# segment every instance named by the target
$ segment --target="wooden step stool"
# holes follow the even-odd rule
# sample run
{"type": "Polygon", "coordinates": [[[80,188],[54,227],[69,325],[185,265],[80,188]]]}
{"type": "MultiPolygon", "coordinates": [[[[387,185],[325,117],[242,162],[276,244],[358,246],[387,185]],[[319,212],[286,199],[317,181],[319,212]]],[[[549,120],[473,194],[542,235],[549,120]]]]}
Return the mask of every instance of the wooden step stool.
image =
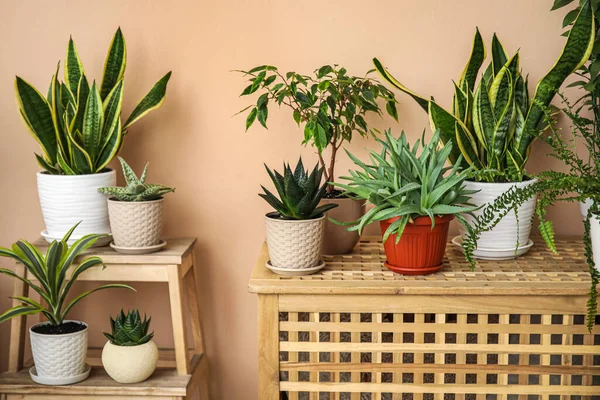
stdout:
{"type": "MultiPolygon", "coordinates": [[[[109,247],[93,248],[86,251],[76,262],[91,255],[101,256],[107,268],[95,267],[79,275],[78,281],[117,282],[168,282],[174,342],[174,350],[160,350],[158,369],[147,381],[137,384],[120,384],[111,379],[101,366],[101,349],[89,349],[87,362],[92,366],[90,377],[85,381],[69,386],[47,386],[35,384],[29,376],[29,362],[24,362],[26,327],[25,317],[11,319],[11,329],[8,372],[0,374],[0,400],[99,399],[117,398],[132,399],[185,399],[198,392],[201,400],[208,400],[208,363],[205,352],[201,313],[197,293],[197,273],[193,255],[194,238],[168,240],[166,248],[156,253],[141,255],[128,255],[117,253],[109,247]],[[189,349],[184,301],[187,301],[193,341],[193,348],[189,349]]],[[[27,296],[30,287],[15,279],[14,296],[27,296]]],[[[34,280],[22,265],[15,265],[16,274],[34,280]]],[[[44,254],[48,245],[42,238],[34,243],[44,254]]]]}

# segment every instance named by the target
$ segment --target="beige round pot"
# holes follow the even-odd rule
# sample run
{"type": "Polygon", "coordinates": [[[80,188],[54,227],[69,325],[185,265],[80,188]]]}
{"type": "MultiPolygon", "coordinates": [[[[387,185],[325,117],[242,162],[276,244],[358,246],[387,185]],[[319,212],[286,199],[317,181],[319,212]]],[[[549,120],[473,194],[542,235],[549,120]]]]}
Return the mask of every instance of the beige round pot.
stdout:
{"type": "Polygon", "coordinates": [[[278,213],[269,213],[265,216],[266,230],[266,237],[271,265],[277,268],[293,269],[297,270],[311,268],[317,266],[321,261],[322,249],[324,233],[325,216],[318,218],[307,220],[285,220],[278,218],[278,213]]]}
{"type": "Polygon", "coordinates": [[[337,207],[328,211],[326,216],[324,232],[323,254],[332,255],[346,254],[351,252],[360,239],[360,237],[357,231],[347,231],[347,227],[338,225],[328,220],[330,218],[342,222],[348,222],[357,220],[363,215],[365,201],[346,198],[341,198],[337,199],[322,199],[318,206],[329,204],[337,204],[337,207]]]}
{"type": "Polygon", "coordinates": [[[108,212],[113,239],[116,246],[130,248],[144,248],[154,246],[159,244],[163,226],[163,214],[164,198],[158,199],[159,200],[134,202],[118,201],[115,199],[108,199],[108,212]]]}
{"type": "Polygon", "coordinates": [[[113,379],[119,383],[128,384],[141,382],[149,378],[156,369],[159,353],[156,345],[152,340],[144,344],[136,346],[118,346],[108,342],[105,345],[102,352],[102,363],[108,375],[113,379]]]}

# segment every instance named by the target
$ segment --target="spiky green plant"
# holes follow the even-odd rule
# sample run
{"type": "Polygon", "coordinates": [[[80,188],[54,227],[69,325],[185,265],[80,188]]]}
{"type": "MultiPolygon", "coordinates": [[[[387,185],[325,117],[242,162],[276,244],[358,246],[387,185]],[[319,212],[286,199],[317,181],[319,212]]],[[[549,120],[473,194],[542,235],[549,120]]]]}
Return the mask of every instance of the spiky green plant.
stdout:
{"type": "Polygon", "coordinates": [[[265,167],[269,174],[278,193],[279,199],[262,185],[261,186],[264,192],[258,195],[276,210],[280,217],[284,219],[303,220],[317,218],[324,214],[327,210],[337,207],[337,204],[318,205],[325,194],[327,189],[327,182],[320,186],[323,173],[323,168],[319,168],[319,164],[315,165],[311,173],[305,170],[301,158],[300,158],[293,172],[289,164],[284,163],[284,171],[283,175],[276,171],[272,171],[265,163],[265,167]]]}
{"type": "Polygon", "coordinates": [[[153,338],[154,332],[148,333],[151,318],[148,318],[144,315],[143,321],[138,310],[129,311],[126,315],[122,309],[115,319],[110,318],[111,334],[103,332],[105,336],[113,345],[122,346],[136,346],[144,344],[148,342],[153,338]]]}
{"type": "Polygon", "coordinates": [[[451,112],[447,111],[435,101],[420,96],[397,81],[375,57],[374,61],[376,68],[389,83],[412,97],[429,114],[432,131],[439,130],[443,141],[453,140],[457,145],[449,157],[453,164],[462,153],[464,166],[473,166],[479,180],[494,182],[511,181],[521,181],[525,179],[525,167],[533,140],[547,127],[543,123],[543,108],[549,104],[565,79],[588,60],[594,43],[595,31],[594,17],[590,6],[586,0],[573,25],[561,54],[553,67],[538,83],[532,101],[528,97],[527,80],[519,70],[519,51],[510,59],[495,34],[492,40],[492,59],[475,90],[476,78],[486,56],[485,46],[478,29],[475,35],[471,55],[458,81],[454,86],[454,94],[451,112]]]}
{"type": "Polygon", "coordinates": [[[26,126],[41,148],[42,154],[36,154],[37,161],[48,173],[74,175],[99,173],[103,171],[108,164],[119,152],[123,144],[123,139],[130,127],[149,112],[160,107],[164,100],[167,86],[171,72],[160,79],[137,105],[124,123],[120,122],[123,97],[123,83],[126,64],[126,42],[119,27],[114,36],[107,54],[101,85],[97,85],[95,81],[90,85],[72,38],[69,40],[64,67],[64,83],[59,80],[60,62],[52,79],[46,98],[32,85],[20,77],[16,76],[15,91],[20,113],[26,126]]]}
{"type": "Polygon", "coordinates": [[[69,247],[67,243],[72,233],[77,227],[79,223],[70,229],[62,239],[53,241],[49,246],[45,256],[32,244],[24,240],[20,240],[13,244],[11,249],[0,247],[0,257],[8,257],[25,266],[29,274],[38,281],[39,285],[24,277],[20,276],[10,269],[0,268],[0,273],[14,278],[23,282],[36,292],[47,305],[47,307],[28,297],[20,296],[12,297],[22,303],[0,315],[0,323],[12,318],[17,317],[42,313],[52,325],[61,325],[73,307],[84,298],[97,291],[112,288],[125,288],[136,291],[131,286],[120,284],[107,284],[81,294],[67,303],[67,297],[73,285],[81,274],[91,268],[104,265],[100,257],[95,256],[84,259],[76,266],[67,279],[67,272],[79,255],[94,244],[98,239],[107,235],[90,234],[83,237],[69,247]]]}
{"type": "Polygon", "coordinates": [[[461,169],[461,155],[452,167],[445,167],[446,160],[453,149],[452,141],[448,141],[439,150],[440,134],[438,130],[428,144],[424,139],[419,140],[411,147],[403,131],[396,139],[388,129],[385,133],[385,140],[377,139],[382,148],[380,152],[370,150],[370,163],[365,163],[347,151],[348,156],[363,170],[355,171],[349,170],[350,175],[340,178],[349,182],[348,184],[335,183],[352,196],[366,200],[375,206],[352,224],[349,230],[361,231],[367,224],[392,218],[399,217],[386,231],[383,236],[384,241],[392,234],[397,234],[396,243],[400,240],[406,225],[419,216],[427,216],[431,218],[432,230],[435,224],[434,215],[454,215],[464,225],[469,226],[462,213],[470,213],[478,208],[469,203],[469,197],[474,191],[466,190],[463,183],[473,168],[461,169]]]}
{"type": "Polygon", "coordinates": [[[145,183],[149,163],[147,163],[140,178],[139,178],[128,164],[120,157],[118,156],[126,182],[126,187],[105,187],[97,189],[101,193],[113,197],[120,201],[134,202],[141,201],[149,201],[161,199],[164,194],[175,191],[175,189],[161,185],[145,183]]]}

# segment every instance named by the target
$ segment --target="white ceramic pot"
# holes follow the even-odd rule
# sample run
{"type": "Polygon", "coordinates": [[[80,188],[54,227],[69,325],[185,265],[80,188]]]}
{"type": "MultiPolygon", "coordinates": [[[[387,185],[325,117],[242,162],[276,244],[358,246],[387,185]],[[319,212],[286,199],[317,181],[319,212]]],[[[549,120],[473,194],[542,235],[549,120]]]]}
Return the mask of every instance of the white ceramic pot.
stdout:
{"type": "Polygon", "coordinates": [[[108,210],[113,239],[115,246],[131,248],[143,248],[153,246],[159,243],[163,225],[163,219],[164,199],[157,200],[134,202],[119,201],[115,199],[108,199],[108,210]]]}
{"type": "Polygon", "coordinates": [[[600,270],[600,216],[594,215],[590,220],[590,234],[593,253],[593,256],[595,267],[599,272],[600,270]]]}
{"type": "Polygon", "coordinates": [[[593,202],[594,201],[590,199],[586,199],[585,202],[581,202],[579,203],[580,213],[582,217],[584,220],[586,219],[589,208],[592,206],[593,202]]]}
{"type": "Polygon", "coordinates": [[[81,331],[73,333],[56,335],[36,333],[33,329],[38,326],[48,324],[48,322],[32,326],[29,331],[33,358],[38,376],[52,378],[67,378],[80,375],[85,371],[86,365],[86,359],[88,344],[88,328],[85,323],[78,321],[63,321],[66,322],[77,322],[85,325],[85,329],[81,331]]]}
{"type": "Polygon", "coordinates": [[[120,383],[128,384],[141,382],[149,378],[156,369],[159,353],[156,345],[152,340],[144,344],[136,346],[118,346],[111,343],[107,342],[102,351],[102,362],[106,371],[111,378],[120,383]]]}
{"type": "Polygon", "coordinates": [[[266,237],[269,253],[271,265],[277,268],[294,269],[305,269],[317,266],[321,261],[324,232],[325,215],[319,218],[307,220],[285,220],[277,218],[278,213],[270,213],[265,216],[266,230],[266,237]]]}
{"type": "MultiPolygon", "coordinates": [[[[535,211],[536,201],[536,197],[534,196],[524,203],[518,210],[518,218],[512,210],[503,218],[500,221],[492,230],[482,233],[477,243],[477,248],[495,251],[504,250],[515,249],[517,244],[521,247],[526,246],[529,240],[532,219],[535,211]]],[[[471,196],[470,203],[477,205],[485,205],[492,202],[498,197],[514,186],[522,188],[532,184],[537,181],[534,179],[517,183],[487,183],[481,182],[465,181],[465,186],[467,190],[480,190],[471,196]]],[[[459,225],[459,233],[464,236],[466,233],[463,226],[459,225]]],[[[464,216],[469,223],[475,219],[466,213],[464,216]]],[[[473,213],[477,216],[481,215],[485,206],[473,213]]]]}
{"type": "Polygon", "coordinates": [[[116,174],[113,169],[103,173],[84,175],[53,175],[43,172],[37,172],[38,193],[46,229],[45,236],[48,241],[62,238],[67,231],[77,223],[82,221],[71,237],[70,243],[88,234],[110,234],[106,196],[97,191],[102,187],[116,185],[116,174]]]}

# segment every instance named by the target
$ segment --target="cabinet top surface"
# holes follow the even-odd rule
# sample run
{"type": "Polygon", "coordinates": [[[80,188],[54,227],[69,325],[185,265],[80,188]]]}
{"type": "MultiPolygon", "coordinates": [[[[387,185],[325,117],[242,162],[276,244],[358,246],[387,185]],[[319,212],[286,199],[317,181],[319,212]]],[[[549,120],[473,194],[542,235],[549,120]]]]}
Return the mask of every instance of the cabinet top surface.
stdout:
{"type": "MultiPolygon", "coordinates": [[[[79,257],[100,256],[105,264],[158,264],[162,265],[169,264],[181,264],[184,258],[191,250],[196,240],[195,238],[176,238],[174,239],[165,239],[167,243],[166,246],[157,252],[139,255],[130,255],[117,252],[109,246],[89,248],[79,257]]],[[[39,238],[34,243],[44,255],[49,245],[49,243],[43,238],[39,238]]]]}
{"type": "Polygon", "coordinates": [[[250,292],[262,294],[399,294],[446,295],[587,295],[590,287],[589,269],[585,259],[583,242],[581,236],[564,236],[556,238],[558,255],[549,251],[541,238],[534,238],[536,242],[526,255],[513,260],[495,261],[478,260],[475,270],[471,271],[460,249],[451,243],[447,246],[443,269],[439,272],[423,276],[412,276],[393,273],[383,265],[386,259],[380,237],[363,237],[352,253],[346,255],[324,256],[326,266],[320,271],[312,275],[291,277],[274,274],[264,266],[269,258],[266,242],[262,247],[249,284],[250,292]]]}

